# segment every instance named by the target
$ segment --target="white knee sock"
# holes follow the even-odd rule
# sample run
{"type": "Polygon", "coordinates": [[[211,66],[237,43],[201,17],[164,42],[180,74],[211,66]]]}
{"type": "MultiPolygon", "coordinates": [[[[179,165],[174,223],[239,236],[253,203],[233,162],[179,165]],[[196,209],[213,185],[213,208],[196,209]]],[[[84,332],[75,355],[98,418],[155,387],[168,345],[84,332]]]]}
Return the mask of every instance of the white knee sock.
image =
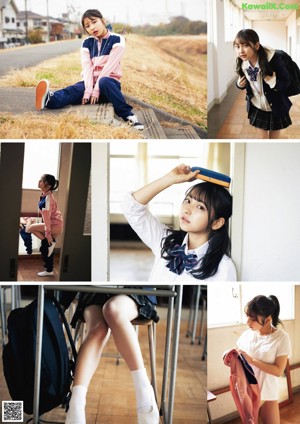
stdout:
{"type": "Polygon", "coordinates": [[[151,385],[145,368],[131,372],[133,378],[136,394],[136,400],[138,416],[138,424],[148,423],[155,424],[159,422],[159,414],[157,406],[154,395],[153,389],[151,385]]]}
{"type": "Polygon", "coordinates": [[[66,424],[86,424],[85,411],[86,400],[87,388],[81,385],[76,385],[78,386],[73,386],[72,391],[72,395],[70,401],[69,409],[67,413],[66,424]]]}

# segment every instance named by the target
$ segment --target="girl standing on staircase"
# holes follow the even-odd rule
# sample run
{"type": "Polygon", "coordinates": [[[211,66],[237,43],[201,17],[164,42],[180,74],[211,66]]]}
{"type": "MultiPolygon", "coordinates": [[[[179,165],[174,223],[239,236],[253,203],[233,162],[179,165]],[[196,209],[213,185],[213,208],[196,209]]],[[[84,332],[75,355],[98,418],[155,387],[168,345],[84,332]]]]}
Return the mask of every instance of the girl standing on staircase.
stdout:
{"type": "Polygon", "coordinates": [[[238,32],[233,43],[237,54],[236,71],[239,76],[238,80],[236,84],[239,89],[246,89],[247,110],[250,125],[256,127],[259,138],[266,139],[279,139],[281,130],[292,124],[289,112],[292,104],[285,92],[291,82],[289,74],[285,64],[280,55],[273,49],[265,48],[260,44],[258,35],[253,29],[245,29],[238,32]]]}
{"type": "Polygon", "coordinates": [[[46,271],[37,272],[39,277],[54,276],[53,270],[54,250],[57,236],[61,234],[63,230],[63,220],[61,212],[58,209],[56,200],[54,198],[53,191],[58,188],[59,183],[53,175],[44,174],[38,182],[38,186],[42,191],[38,205],[40,211],[43,219],[43,223],[36,223],[35,218],[27,219],[25,232],[34,234],[34,235],[41,240],[41,244],[40,251],[45,264],[46,271]]]}
{"type": "Polygon", "coordinates": [[[236,281],[235,267],[230,257],[230,239],[228,233],[228,223],[232,213],[232,197],[226,188],[210,182],[205,182],[194,185],[186,192],[180,211],[180,229],[172,229],[161,223],[149,212],[147,205],[156,195],[174,184],[189,182],[195,180],[199,170],[193,172],[189,166],[181,164],[162,177],[132,193],[128,193],[123,203],[123,212],[130,225],[146,245],[151,248],[155,256],[155,262],[150,277],[150,281],[173,281],[180,282],[187,281],[192,284],[196,279],[201,280],[236,281]]]}
{"type": "Polygon", "coordinates": [[[105,103],[112,103],[116,114],[130,125],[139,130],[143,130],[144,126],[140,123],[132,111],[132,107],[127,103],[121,91],[121,81],[122,72],[120,62],[125,50],[125,40],[123,36],[113,33],[106,26],[105,20],[99,10],[93,9],[86,11],[83,15],[81,20],[84,31],[90,36],[82,42],[81,53],[81,59],[83,80],[69,87],[53,92],[49,90],[49,82],[45,79],[40,81],[36,88],[36,109],[41,110],[46,107],[52,109],[61,108],[69,105],[105,103]]]}

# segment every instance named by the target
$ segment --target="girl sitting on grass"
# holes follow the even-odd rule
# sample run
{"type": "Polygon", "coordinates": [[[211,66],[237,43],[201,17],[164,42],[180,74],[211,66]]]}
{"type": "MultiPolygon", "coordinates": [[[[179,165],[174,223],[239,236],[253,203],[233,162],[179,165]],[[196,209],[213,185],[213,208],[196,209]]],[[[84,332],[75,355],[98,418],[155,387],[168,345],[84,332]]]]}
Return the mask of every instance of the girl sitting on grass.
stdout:
{"type": "Polygon", "coordinates": [[[83,41],[81,49],[81,59],[83,80],[66,88],[53,92],[49,90],[49,82],[44,79],[39,82],[36,88],[36,109],[41,110],[45,108],[54,109],[61,108],[69,105],[105,103],[112,103],[116,115],[120,117],[131,125],[136,129],[143,130],[144,126],[138,122],[138,118],[133,114],[131,105],[127,104],[121,90],[121,81],[122,72],[120,62],[125,50],[125,40],[123,36],[114,33],[107,29],[104,18],[98,9],[86,10],[82,17],[82,25],[85,32],[90,36],[83,41]]]}

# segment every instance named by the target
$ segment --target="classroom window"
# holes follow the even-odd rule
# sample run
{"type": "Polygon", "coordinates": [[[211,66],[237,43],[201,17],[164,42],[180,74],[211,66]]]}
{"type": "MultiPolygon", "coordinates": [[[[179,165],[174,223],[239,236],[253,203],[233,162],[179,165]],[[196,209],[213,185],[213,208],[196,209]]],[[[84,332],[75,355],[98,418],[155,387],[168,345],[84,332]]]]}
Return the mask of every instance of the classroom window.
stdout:
{"type": "Polygon", "coordinates": [[[53,175],[58,179],[60,152],[59,142],[54,140],[42,141],[43,145],[43,149],[40,148],[40,141],[36,142],[34,141],[26,143],[25,144],[24,160],[23,171],[23,178],[22,189],[38,189],[38,182],[42,174],[49,174],[53,175]]]}
{"type": "MultiPolygon", "coordinates": [[[[110,151],[111,152],[110,169],[110,209],[111,213],[120,214],[121,210],[120,206],[125,193],[129,191],[133,191],[146,184],[160,177],[179,164],[184,163],[194,166],[201,166],[206,167],[208,158],[209,144],[200,144],[195,149],[195,143],[186,141],[184,150],[181,143],[171,142],[166,141],[163,143],[150,143],[124,142],[120,147],[112,143],[110,151]]],[[[182,185],[178,184],[171,187],[167,190],[155,197],[151,203],[150,209],[154,214],[169,217],[177,214],[178,204],[182,199],[182,185]]]]}
{"type": "Polygon", "coordinates": [[[236,35],[241,29],[247,28],[251,28],[251,22],[247,19],[242,10],[235,5],[231,0],[224,0],[224,8],[225,42],[233,42],[236,35]]]}

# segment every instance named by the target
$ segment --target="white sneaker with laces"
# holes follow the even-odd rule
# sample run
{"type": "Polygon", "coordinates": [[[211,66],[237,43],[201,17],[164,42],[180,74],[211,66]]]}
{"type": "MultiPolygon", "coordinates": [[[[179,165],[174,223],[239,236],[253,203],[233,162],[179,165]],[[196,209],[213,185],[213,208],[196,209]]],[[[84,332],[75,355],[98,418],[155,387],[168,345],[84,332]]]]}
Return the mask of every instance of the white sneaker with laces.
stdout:
{"type": "Polygon", "coordinates": [[[130,115],[126,118],[126,122],[127,122],[136,129],[140,130],[144,130],[144,125],[139,122],[137,116],[135,115],[130,115]]]}
{"type": "Polygon", "coordinates": [[[40,277],[44,277],[53,276],[54,274],[54,273],[52,270],[51,272],[45,271],[41,271],[43,272],[39,272],[36,274],[40,277]]]}

